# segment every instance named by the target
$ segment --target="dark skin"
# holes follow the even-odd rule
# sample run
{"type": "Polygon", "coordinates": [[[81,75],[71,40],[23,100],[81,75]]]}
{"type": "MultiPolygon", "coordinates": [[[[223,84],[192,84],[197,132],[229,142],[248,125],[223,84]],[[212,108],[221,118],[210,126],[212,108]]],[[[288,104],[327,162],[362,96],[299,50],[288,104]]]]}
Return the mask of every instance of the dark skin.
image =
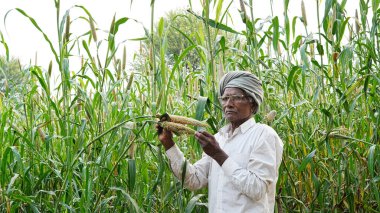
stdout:
{"type": "MultiPolygon", "coordinates": [[[[254,107],[255,107],[253,103],[247,99],[245,101],[237,103],[229,100],[221,106],[226,119],[231,123],[232,132],[237,128],[243,123],[250,119],[252,115],[254,107]]],[[[228,157],[228,156],[220,147],[214,136],[206,131],[199,131],[195,133],[195,137],[198,141],[202,148],[204,152],[216,161],[221,167],[228,157]]],[[[170,149],[175,144],[173,140],[173,133],[157,125],[158,138],[166,150],[170,149]]],[[[225,96],[236,95],[245,95],[243,90],[236,88],[226,88],[223,95],[225,96]]]]}

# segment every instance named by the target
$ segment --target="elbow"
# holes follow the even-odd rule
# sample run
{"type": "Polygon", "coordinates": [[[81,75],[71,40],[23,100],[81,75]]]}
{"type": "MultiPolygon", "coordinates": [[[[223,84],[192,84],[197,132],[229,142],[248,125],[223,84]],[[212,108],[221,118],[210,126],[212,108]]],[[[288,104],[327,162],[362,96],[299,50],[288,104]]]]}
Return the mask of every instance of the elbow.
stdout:
{"type": "Polygon", "coordinates": [[[199,185],[189,184],[185,183],[184,186],[185,188],[191,191],[196,191],[202,188],[204,188],[199,185]]]}
{"type": "Polygon", "coordinates": [[[249,197],[254,201],[258,201],[264,199],[267,194],[268,190],[268,186],[267,185],[264,181],[260,181],[260,183],[255,184],[247,190],[245,194],[249,197]]]}
{"type": "Polygon", "coordinates": [[[202,180],[201,182],[200,180],[196,178],[195,180],[190,178],[190,179],[185,180],[184,184],[185,188],[191,191],[195,191],[201,189],[206,185],[208,184],[202,184],[202,180]]]}
{"type": "Polygon", "coordinates": [[[258,201],[262,199],[263,199],[266,194],[266,190],[259,190],[252,192],[247,195],[254,201],[258,201]]]}

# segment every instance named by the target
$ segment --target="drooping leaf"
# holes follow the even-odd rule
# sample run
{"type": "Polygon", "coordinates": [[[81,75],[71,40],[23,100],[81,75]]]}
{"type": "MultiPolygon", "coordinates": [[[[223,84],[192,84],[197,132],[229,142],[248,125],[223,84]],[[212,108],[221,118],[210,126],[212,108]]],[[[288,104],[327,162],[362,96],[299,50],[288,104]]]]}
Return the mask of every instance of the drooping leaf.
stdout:
{"type": "Polygon", "coordinates": [[[303,159],[301,164],[298,169],[298,172],[302,172],[311,161],[314,156],[315,156],[316,150],[314,150],[311,152],[303,159]]]}
{"type": "MultiPolygon", "coordinates": [[[[230,27],[226,25],[221,23],[217,23],[216,21],[212,19],[208,19],[208,25],[214,28],[222,30],[233,33],[238,34],[242,34],[238,32],[230,27]]],[[[206,22],[205,18],[196,14],[192,11],[190,10],[186,10],[190,13],[196,17],[204,22],[206,22]]]]}
{"type": "Polygon", "coordinates": [[[185,213],[189,213],[193,212],[193,210],[196,205],[198,201],[201,197],[206,196],[203,194],[198,194],[192,198],[191,199],[187,205],[185,211],[185,213]]]}

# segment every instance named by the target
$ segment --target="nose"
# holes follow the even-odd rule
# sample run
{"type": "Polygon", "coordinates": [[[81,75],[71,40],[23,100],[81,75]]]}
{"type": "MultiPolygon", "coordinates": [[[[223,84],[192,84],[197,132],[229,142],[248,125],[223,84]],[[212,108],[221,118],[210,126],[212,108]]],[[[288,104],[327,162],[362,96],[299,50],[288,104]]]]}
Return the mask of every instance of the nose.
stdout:
{"type": "Polygon", "coordinates": [[[225,107],[231,107],[233,104],[233,100],[232,102],[231,98],[226,99],[228,100],[222,105],[225,107]]]}

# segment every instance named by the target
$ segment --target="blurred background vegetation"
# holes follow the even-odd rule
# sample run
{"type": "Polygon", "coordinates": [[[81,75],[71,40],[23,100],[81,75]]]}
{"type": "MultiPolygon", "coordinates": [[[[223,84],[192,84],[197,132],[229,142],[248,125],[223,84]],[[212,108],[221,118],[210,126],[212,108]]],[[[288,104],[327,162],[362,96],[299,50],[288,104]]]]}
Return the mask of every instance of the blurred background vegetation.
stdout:
{"type": "MultiPolygon", "coordinates": [[[[380,50],[379,46],[380,12],[378,0],[354,1],[358,9],[355,17],[348,16],[345,11],[346,4],[352,2],[332,0],[316,1],[318,28],[308,33],[307,12],[301,2],[302,16],[288,17],[289,0],[284,0],[284,17],[272,16],[268,18],[254,17],[252,0],[240,2],[240,13],[246,29],[239,32],[230,27],[229,8],[230,2],[221,0],[204,0],[202,14],[189,10],[173,11],[145,30],[146,34],[140,41],[140,50],[131,62],[126,61],[126,46],[116,40],[120,26],[131,20],[125,17],[114,17],[108,29],[98,29],[91,13],[83,6],[74,6],[82,12],[80,20],[88,22],[88,32],[82,35],[73,35],[69,26],[80,19],[70,16],[70,11],[62,13],[59,0],[55,2],[57,15],[57,27],[58,43],[54,45],[35,20],[19,7],[14,11],[28,20],[45,38],[55,59],[46,67],[37,64],[21,65],[17,59],[10,58],[7,43],[2,35],[0,42],[6,53],[0,60],[0,212],[77,212],[207,212],[207,190],[192,192],[184,189],[181,183],[171,174],[163,149],[157,140],[155,132],[155,115],[166,112],[207,121],[212,127],[209,131],[215,133],[224,123],[217,96],[217,85],[221,75],[232,70],[248,70],[260,77],[264,84],[265,100],[255,120],[272,126],[284,141],[284,154],[277,185],[276,212],[379,212],[380,194],[379,112],[380,100],[380,50]],[[82,62],[80,69],[71,69],[70,62],[72,55],[81,55],[82,62]],[[53,73],[58,73],[59,83],[53,85],[53,73]],[[107,31],[107,36],[99,38],[98,31],[107,31]],[[303,27],[305,32],[295,33],[297,27],[303,27]]],[[[193,137],[177,137],[178,144],[188,158],[194,161],[200,157],[201,149],[193,137]]],[[[156,1],[152,1],[151,12],[152,17],[156,1]]]]}

